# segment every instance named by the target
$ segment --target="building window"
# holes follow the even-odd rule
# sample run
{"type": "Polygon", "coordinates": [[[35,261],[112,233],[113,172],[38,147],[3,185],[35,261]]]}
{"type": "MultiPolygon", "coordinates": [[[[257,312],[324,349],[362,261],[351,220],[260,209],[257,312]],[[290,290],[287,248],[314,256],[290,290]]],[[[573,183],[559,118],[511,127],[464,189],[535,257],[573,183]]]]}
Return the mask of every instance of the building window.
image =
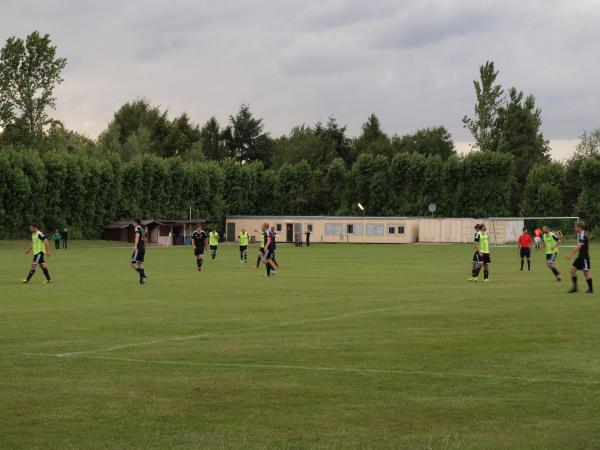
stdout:
{"type": "Polygon", "coordinates": [[[366,234],[371,236],[376,235],[384,235],[384,225],[382,224],[367,224],[366,234]]]}
{"type": "Polygon", "coordinates": [[[282,224],[276,224],[276,231],[282,231],[282,224]]]}
{"type": "Polygon", "coordinates": [[[362,235],[363,233],[363,228],[362,224],[346,224],[346,234],[351,235],[362,235]]]}
{"type": "Polygon", "coordinates": [[[295,223],[294,226],[294,232],[298,234],[302,233],[302,224],[300,223],[295,223]]]}
{"type": "Polygon", "coordinates": [[[307,230],[310,232],[314,231],[313,230],[313,225],[311,224],[307,224],[307,230]]]}
{"type": "Polygon", "coordinates": [[[395,234],[400,235],[404,235],[405,233],[405,226],[402,224],[392,224],[388,225],[388,235],[393,235],[395,234]]]}
{"type": "Polygon", "coordinates": [[[170,226],[160,226],[159,232],[160,236],[168,236],[171,229],[170,226]]]}
{"type": "Polygon", "coordinates": [[[343,234],[343,228],[342,224],[325,223],[325,235],[339,235],[343,234]]]}

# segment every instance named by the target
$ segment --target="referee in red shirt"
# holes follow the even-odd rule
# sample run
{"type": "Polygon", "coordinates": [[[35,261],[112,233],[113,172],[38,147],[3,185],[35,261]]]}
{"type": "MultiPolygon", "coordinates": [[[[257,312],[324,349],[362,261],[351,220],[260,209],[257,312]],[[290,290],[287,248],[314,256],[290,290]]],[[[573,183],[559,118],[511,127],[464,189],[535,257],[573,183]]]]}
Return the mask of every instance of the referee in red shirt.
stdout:
{"type": "Polygon", "coordinates": [[[531,251],[532,239],[528,232],[527,228],[523,228],[523,234],[519,238],[518,242],[520,258],[521,260],[520,271],[523,271],[525,257],[527,260],[528,271],[532,270],[531,269],[531,263],[530,259],[531,255],[531,251]]]}

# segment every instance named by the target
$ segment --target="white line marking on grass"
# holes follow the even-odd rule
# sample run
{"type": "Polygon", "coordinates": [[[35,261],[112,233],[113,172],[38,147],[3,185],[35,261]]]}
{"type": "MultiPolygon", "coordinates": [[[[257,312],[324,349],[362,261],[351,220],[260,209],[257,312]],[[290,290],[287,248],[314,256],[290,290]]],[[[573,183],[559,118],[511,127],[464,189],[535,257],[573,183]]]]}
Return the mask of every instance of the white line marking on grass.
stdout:
{"type": "MultiPolygon", "coordinates": [[[[136,363],[182,366],[235,368],[244,369],[266,369],[300,371],[331,372],[357,374],[364,374],[414,376],[422,376],[434,378],[460,378],[529,383],[548,383],[593,386],[600,385],[600,381],[575,380],[569,379],[536,378],[505,375],[481,374],[454,372],[441,372],[406,369],[353,368],[280,364],[238,363],[205,363],[189,361],[161,360],[152,360],[136,358],[86,355],[79,355],[83,358],[136,363]]],[[[28,353],[18,353],[22,355],[27,356],[63,358],[60,354],[28,353]]]]}
{"type": "Polygon", "coordinates": [[[203,333],[185,336],[157,339],[135,343],[118,345],[102,349],[72,352],[66,352],[54,354],[54,356],[67,357],[109,352],[128,348],[144,346],[168,342],[173,342],[189,340],[204,337],[224,335],[234,335],[241,332],[248,332],[271,328],[293,325],[339,320],[349,317],[390,311],[406,308],[406,304],[401,306],[390,307],[368,310],[360,310],[339,315],[334,316],[309,319],[304,319],[261,325],[253,327],[245,328],[223,333],[203,333]]]}

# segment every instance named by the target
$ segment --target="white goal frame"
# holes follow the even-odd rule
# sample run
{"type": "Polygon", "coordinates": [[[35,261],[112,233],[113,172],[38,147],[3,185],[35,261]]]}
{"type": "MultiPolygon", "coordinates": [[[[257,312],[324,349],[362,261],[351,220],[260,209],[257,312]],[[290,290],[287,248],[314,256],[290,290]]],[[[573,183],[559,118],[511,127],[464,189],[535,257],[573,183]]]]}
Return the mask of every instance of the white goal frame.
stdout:
{"type": "MultiPolygon", "coordinates": [[[[577,216],[532,216],[528,217],[526,216],[522,217],[489,217],[488,220],[490,227],[490,233],[493,237],[492,245],[496,247],[499,246],[497,236],[496,230],[496,226],[495,222],[500,220],[505,221],[521,221],[532,220],[541,221],[546,220],[550,221],[563,220],[571,220],[575,222],[581,219],[577,216]]],[[[508,244],[501,244],[504,245],[510,245],[508,244]]],[[[570,245],[565,247],[571,247],[570,245]]]]}

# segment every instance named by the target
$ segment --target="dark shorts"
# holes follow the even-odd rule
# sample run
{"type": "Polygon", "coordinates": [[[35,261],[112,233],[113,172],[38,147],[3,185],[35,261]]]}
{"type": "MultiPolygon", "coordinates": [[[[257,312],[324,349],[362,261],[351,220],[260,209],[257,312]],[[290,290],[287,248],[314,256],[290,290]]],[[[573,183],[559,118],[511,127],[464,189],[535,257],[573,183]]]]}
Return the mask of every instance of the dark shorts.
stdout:
{"type": "Polygon", "coordinates": [[[204,253],[205,248],[203,247],[198,247],[194,249],[194,255],[197,256],[203,255],[204,253]]]}
{"type": "Polygon", "coordinates": [[[546,256],[546,261],[550,263],[555,263],[556,260],[558,256],[558,253],[552,253],[544,255],[546,256]]]}
{"type": "Polygon", "coordinates": [[[144,263],[145,252],[145,248],[140,250],[136,250],[132,253],[131,262],[134,263],[144,263]]]}
{"type": "Polygon", "coordinates": [[[577,257],[574,261],[572,265],[572,267],[578,270],[588,271],[591,270],[591,266],[589,257],[577,257]]]}
{"type": "Polygon", "coordinates": [[[270,260],[274,258],[275,256],[275,251],[270,249],[268,249],[268,250],[264,252],[264,259],[266,260],[270,260]]]}
{"type": "Polygon", "coordinates": [[[525,257],[529,258],[531,254],[530,248],[520,248],[520,256],[521,258],[525,257]]]}
{"type": "Polygon", "coordinates": [[[45,253],[41,252],[34,255],[33,256],[33,263],[36,264],[44,264],[44,254],[45,253]]]}
{"type": "Polygon", "coordinates": [[[480,262],[486,264],[490,264],[491,262],[491,258],[489,253],[482,253],[482,254],[480,258],[480,262]]]}
{"type": "Polygon", "coordinates": [[[216,252],[218,248],[218,246],[216,245],[210,245],[210,249],[212,252],[216,252]]]}
{"type": "Polygon", "coordinates": [[[481,258],[478,252],[475,252],[473,256],[473,257],[472,261],[475,262],[479,263],[481,259],[481,258]]]}
{"type": "Polygon", "coordinates": [[[240,252],[244,252],[247,251],[248,247],[247,245],[241,245],[239,246],[240,252]]]}

